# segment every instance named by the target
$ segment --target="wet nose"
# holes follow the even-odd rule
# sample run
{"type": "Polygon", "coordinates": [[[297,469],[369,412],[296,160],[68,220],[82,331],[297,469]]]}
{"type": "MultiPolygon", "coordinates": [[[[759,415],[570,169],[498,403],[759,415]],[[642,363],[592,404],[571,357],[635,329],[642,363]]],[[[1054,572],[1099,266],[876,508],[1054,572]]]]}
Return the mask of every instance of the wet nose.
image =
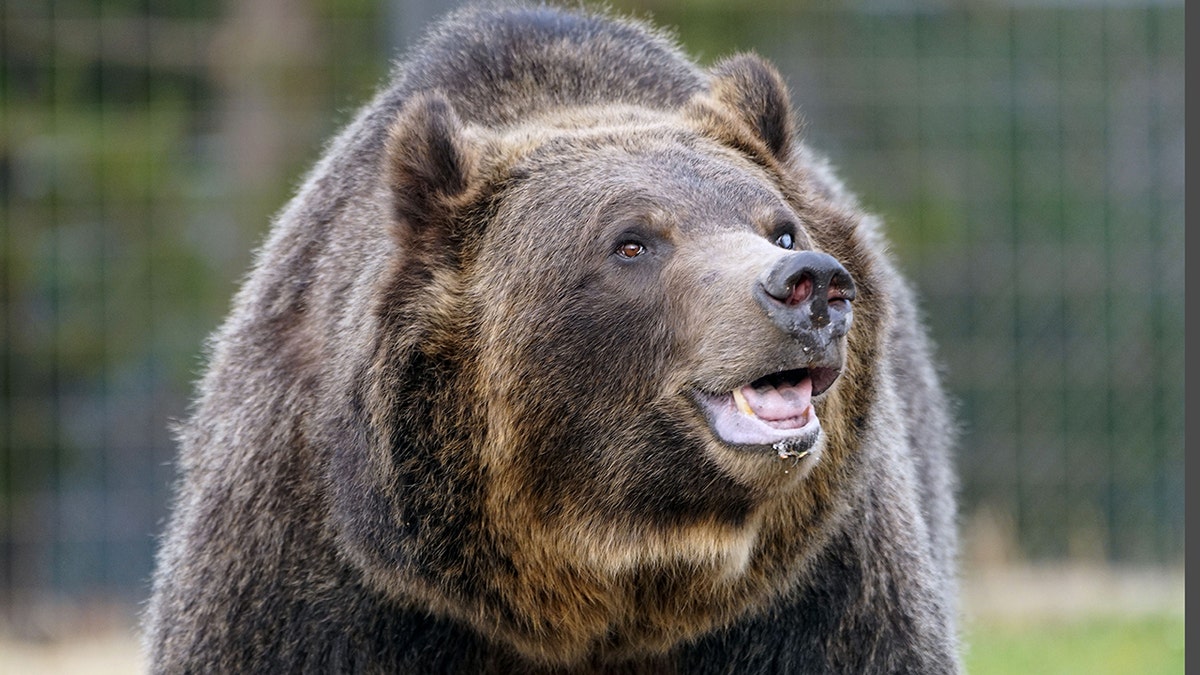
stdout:
{"type": "Polygon", "coordinates": [[[849,272],[831,255],[815,251],[801,251],[784,256],[759,276],[755,293],[757,299],[774,323],[787,332],[797,336],[830,327],[831,337],[839,337],[847,332],[851,318],[851,302],[855,296],[855,284],[849,272]]]}

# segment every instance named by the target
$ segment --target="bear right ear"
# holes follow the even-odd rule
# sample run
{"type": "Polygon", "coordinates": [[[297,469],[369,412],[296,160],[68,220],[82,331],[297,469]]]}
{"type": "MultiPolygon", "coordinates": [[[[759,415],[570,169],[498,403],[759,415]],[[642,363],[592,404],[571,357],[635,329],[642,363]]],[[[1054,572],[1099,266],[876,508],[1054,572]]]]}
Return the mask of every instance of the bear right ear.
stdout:
{"type": "Polygon", "coordinates": [[[782,77],[776,69],[757,55],[744,53],[719,62],[710,71],[710,90],[713,97],[741,119],[765,145],[775,158],[785,162],[790,153],[796,133],[788,91],[782,77]]]}
{"type": "Polygon", "coordinates": [[[392,127],[386,145],[388,179],[396,215],[402,225],[415,234],[431,226],[446,225],[460,206],[467,200],[479,165],[479,150],[469,137],[463,124],[450,103],[439,91],[419,94],[405,104],[392,127]]]}

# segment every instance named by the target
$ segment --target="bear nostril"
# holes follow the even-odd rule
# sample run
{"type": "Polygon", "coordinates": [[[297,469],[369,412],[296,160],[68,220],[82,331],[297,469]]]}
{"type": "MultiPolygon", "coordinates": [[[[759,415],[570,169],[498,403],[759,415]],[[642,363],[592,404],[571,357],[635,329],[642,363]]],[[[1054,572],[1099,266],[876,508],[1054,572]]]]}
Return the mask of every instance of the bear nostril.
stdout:
{"type": "Polygon", "coordinates": [[[808,275],[804,275],[792,285],[789,293],[783,298],[781,298],[785,305],[792,306],[798,305],[806,301],[812,292],[813,286],[812,278],[808,275]]]}
{"type": "Polygon", "coordinates": [[[854,282],[850,274],[839,265],[839,268],[835,270],[828,284],[827,300],[831,303],[847,304],[855,299],[856,295],[856,291],[854,282]]]}

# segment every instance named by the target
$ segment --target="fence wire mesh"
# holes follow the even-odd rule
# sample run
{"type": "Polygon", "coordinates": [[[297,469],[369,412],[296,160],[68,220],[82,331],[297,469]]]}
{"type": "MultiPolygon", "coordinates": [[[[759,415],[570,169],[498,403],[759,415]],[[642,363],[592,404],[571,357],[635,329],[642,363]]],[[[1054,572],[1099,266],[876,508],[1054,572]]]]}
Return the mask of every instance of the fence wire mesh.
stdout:
{"type": "MultiPolygon", "coordinates": [[[[763,7],[698,2],[633,8],[678,28],[685,47],[706,62],[737,49],[754,48],[778,63],[805,118],[809,141],[828,152],[869,207],[884,216],[902,265],[917,284],[964,427],[959,462],[966,534],[998,522],[1010,556],[1173,565],[1183,559],[1184,32],[1182,3],[1040,4],[763,3],[763,7]]],[[[290,0],[141,2],[134,0],[0,3],[0,582],[0,600],[13,607],[50,599],[142,599],[175,471],[170,422],[185,415],[204,336],[216,326],[270,216],[330,135],[386,73],[396,12],[364,1],[290,0]]]]}

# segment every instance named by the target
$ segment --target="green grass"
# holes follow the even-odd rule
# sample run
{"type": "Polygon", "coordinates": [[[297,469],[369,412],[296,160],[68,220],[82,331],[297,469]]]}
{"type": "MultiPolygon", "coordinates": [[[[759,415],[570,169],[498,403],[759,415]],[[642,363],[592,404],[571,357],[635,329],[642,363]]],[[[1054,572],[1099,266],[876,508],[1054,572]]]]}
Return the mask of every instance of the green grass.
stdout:
{"type": "Polygon", "coordinates": [[[1088,618],[1069,620],[1039,620],[1028,622],[981,622],[968,626],[965,657],[967,673],[971,675],[1009,674],[1086,675],[1176,675],[1184,673],[1184,617],[1171,616],[1088,618]]]}

